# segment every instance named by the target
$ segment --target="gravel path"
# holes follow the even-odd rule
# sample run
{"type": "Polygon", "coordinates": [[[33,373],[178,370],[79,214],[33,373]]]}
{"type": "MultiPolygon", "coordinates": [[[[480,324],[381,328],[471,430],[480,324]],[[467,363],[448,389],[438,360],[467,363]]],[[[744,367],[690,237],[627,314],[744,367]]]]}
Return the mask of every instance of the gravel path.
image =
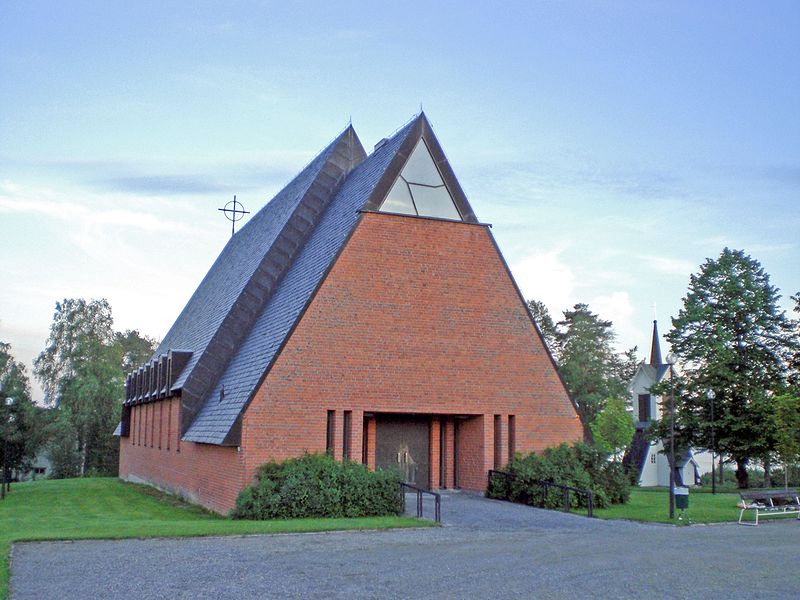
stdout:
{"type": "Polygon", "coordinates": [[[11,600],[58,598],[135,598],[139,600],[162,598],[466,598],[516,597],[521,598],[800,598],[800,521],[766,522],[756,528],[728,525],[682,528],[614,521],[593,520],[459,494],[443,495],[444,528],[407,530],[180,539],[23,543],[14,545],[12,557],[11,600]]]}

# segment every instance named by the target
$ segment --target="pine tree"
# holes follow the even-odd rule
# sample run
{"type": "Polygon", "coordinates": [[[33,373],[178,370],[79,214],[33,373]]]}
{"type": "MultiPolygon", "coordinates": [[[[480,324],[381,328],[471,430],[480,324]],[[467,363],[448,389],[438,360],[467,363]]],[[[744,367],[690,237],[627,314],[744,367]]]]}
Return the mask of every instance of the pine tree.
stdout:
{"type": "Polygon", "coordinates": [[[632,373],[631,369],[635,364],[635,347],[620,357],[613,348],[615,338],[611,321],[606,321],[590,311],[587,304],[576,304],[573,309],[564,312],[564,320],[558,323],[557,342],[559,371],[575,403],[584,428],[584,437],[587,442],[593,441],[591,424],[604,408],[608,397],[622,398],[627,397],[627,385],[632,373]]]}
{"type": "Polygon", "coordinates": [[[766,459],[776,444],[772,402],[773,392],[785,385],[787,366],[798,341],[791,322],[778,306],[779,294],[760,264],[742,251],[725,248],[717,260],[707,259],[698,273],[691,276],[689,289],[677,318],[672,319],[673,328],[667,336],[673,350],[681,359],[682,373],[676,386],[680,391],[675,398],[677,425],[685,442],[709,449],[712,423],[708,390],[715,392],[714,424],[715,451],[731,456],[737,463],[737,479],[740,487],[748,487],[747,464],[753,458],[766,459]]]}

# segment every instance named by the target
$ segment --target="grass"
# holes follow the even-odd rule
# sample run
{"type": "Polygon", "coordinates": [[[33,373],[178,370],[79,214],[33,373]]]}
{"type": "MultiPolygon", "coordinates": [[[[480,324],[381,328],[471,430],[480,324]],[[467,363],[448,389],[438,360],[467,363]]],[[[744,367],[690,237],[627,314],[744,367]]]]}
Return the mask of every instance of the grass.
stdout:
{"type": "MultiPolygon", "coordinates": [[[[681,512],[676,509],[676,519],[671,522],[669,518],[669,501],[668,488],[633,488],[629,503],[594,510],[595,516],[606,519],[625,519],[648,522],[674,523],[683,525],[705,523],[730,523],[738,521],[740,509],[735,506],[740,502],[739,494],[732,492],[719,492],[711,495],[710,490],[697,491],[689,490],[689,506],[682,520],[677,519],[681,512]]],[[[749,522],[754,521],[754,515],[749,511],[744,518],[749,522]]],[[[770,517],[770,519],[787,518],[796,518],[797,515],[788,515],[784,517],[770,517]]]]}
{"type": "Polygon", "coordinates": [[[11,543],[21,541],[139,538],[311,532],[354,529],[376,529],[425,526],[432,523],[404,517],[374,517],[350,519],[321,519],[317,518],[265,521],[232,520],[209,512],[146,486],[125,483],[115,478],[86,478],[82,479],[50,480],[13,484],[11,492],[0,505],[0,599],[7,598],[9,578],[9,555],[11,543]]]}

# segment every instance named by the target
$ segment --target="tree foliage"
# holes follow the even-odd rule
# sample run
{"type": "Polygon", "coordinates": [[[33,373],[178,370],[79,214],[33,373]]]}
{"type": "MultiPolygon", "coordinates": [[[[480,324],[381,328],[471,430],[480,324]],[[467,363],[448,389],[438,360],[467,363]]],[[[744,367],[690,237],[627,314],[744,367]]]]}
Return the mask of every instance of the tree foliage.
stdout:
{"type": "Polygon", "coordinates": [[[551,353],[556,353],[558,346],[557,340],[558,334],[555,323],[552,318],[545,304],[538,300],[528,300],[527,305],[551,353]]]}
{"type": "Polygon", "coordinates": [[[628,411],[624,398],[607,398],[604,408],[591,424],[591,429],[596,443],[617,461],[619,455],[630,443],[635,432],[635,427],[632,416],[628,411]]]}
{"type": "Polygon", "coordinates": [[[55,476],[72,476],[90,473],[115,474],[118,462],[118,441],[112,434],[120,416],[125,374],[138,364],[150,358],[155,342],[132,329],[122,333],[113,331],[113,318],[110,304],[105,300],[66,299],[57,304],[46,348],[35,361],[35,373],[45,392],[45,400],[56,409],[52,432],[51,453],[55,476]]]}
{"type": "Polygon", "coordinates": [[[592,441],[591,424],[605,407],[606,399],[612,397],[627,398],[627,385],[636,368],[635,348],[621,355],[613,349],[615,338],[611,321],[603,320],[585,304],[576,304],[572,310],[564,311],[564,319],[558,323],[557,340],[557,358],[559,371],[577,407],[584,429],[584,436],[587,441],[592,441]]]}
{"type": "Polygon", "coordinates": [[[760,264],[742,251],[725,248],[717,260],[707,259],[698,273],[691,276],[688,293],[667,337],[672,349],[681,358],[682,372],[675,385],[676,424],[685,443],[701,447],[711,448],[711,425],[709,390],[714,391],[714,418],[715,450],[732,457],[737,462],[737,475],[740,487],[748,487],[746,464],[753,458],[765,459],[775,446],[777,433],[773,416],[773,392],[785,386],[787,366],[796,347],[797,336],[792,323],[778,305],[779,291],[770,284],[769,277],[760,264]]]}
{"type": "Polygon", "coordinates": [[[774,402],[775,411],[774,411],[776,438],[775,450],[784,466],[784,473],[785,483],[788,488],[788,476],[789,468],[797,464],[800,460],[800,396],[790,393],[786,393],[775,397],[774,402]]]}
{"type": "Polygon", "coordinates": [[[29,379],[24,365],[14,359],[9,344],[0,342],[0,425],[2,437],[5,443],[0,446],[0,462],[4,462],[9,469],[27,471],[45,439],[44,417],[41,408],[35,406],[31,400],[29,379]],[[13,398],[13,403],[7,404],[9,398],[13,398]]]}

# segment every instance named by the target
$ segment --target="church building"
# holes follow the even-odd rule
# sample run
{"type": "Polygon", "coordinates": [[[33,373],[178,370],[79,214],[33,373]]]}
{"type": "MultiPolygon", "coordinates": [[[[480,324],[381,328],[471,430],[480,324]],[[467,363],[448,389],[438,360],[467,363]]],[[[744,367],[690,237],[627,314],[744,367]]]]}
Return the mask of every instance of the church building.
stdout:
{"type": "Polygon", "coordinates": [[[478,221],[425,115],[421,113],[367,155],[351,125],[347,127],[229,241],[149,361],[128,376],[120,427],[120,478],[157,486],[224,514],[233,507],[238,493],[251,483],[260,464],[316,452],[365,463],[371,468],[399,468],[407,482],[431,489],[456,488],[483,491],[489,469],[502,467],[515,452],[526,453],[583,438],[579,418],[541,335],[487,224],[478,221]]]}
{"type": "MultiPolygon", "coordinates": [[[[629,385],[630,401],[632,407],[635,426],[634,437],[623,458],[623,464],[626,469],[638,473],[638,485],[642,487],[669,486],[670,474],[668,451],[662,440],[651,440],[648,431],[653,422],[662,419],[662,398],[651,393],[650,387],[669,378],[669,365],[662,360],[657,322],[654,320],[650,357],[649,362],[641,361],[629,385]]],[[[699,485],[702,474],[712,471],[711,453],[695,448],[680,448],[676,446],[675,470],[674,479],[677,485],[689,487],[699,485]]]]}

